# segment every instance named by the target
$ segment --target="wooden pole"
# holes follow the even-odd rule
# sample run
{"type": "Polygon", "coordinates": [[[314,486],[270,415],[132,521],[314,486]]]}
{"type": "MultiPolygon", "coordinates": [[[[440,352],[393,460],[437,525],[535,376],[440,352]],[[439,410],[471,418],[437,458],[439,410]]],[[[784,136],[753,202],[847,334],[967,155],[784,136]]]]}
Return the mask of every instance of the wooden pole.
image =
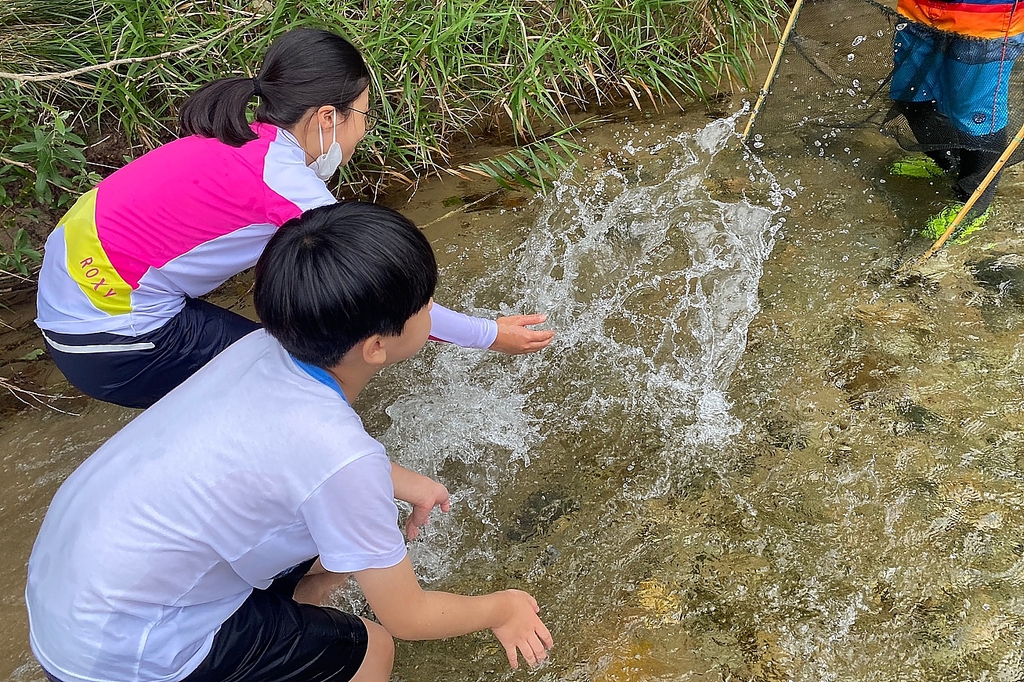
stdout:
{"type": "Polygon", "coordinates": [[[763,87],[742,135],[742,142],[747,141],[754,122],[769,92],[772,83],[775,77],[782,55],[790,34],[796,21],[804,0],[796,0],[787,23],[781,36],[779,44],[772,64],[763,87]]]}
{"type": "Polygon", "coordinates": [[[911,270],[921,265],[938,251],[953,233],[997,175],[1020,144],[1024,138],[1024,125],[1006,148],[982,182],[960,210],[946,230],[925,253],[910,265],[900,269],[898,274],[911,270]]]}

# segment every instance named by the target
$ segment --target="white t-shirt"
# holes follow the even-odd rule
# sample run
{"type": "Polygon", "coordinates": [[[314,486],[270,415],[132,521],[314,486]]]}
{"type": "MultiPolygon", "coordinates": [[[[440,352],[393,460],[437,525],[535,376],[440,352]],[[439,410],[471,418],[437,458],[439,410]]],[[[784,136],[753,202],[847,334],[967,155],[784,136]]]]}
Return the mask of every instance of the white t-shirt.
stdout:
{"type": "Polygon", "coordinates": [[[59,489],[49,508],[31,554],[26,592],[32,649],[45,668],[66,682],[106,680],[173,681],[186,677],[205,659],[219,626],[243,603],[253,588],[267,588],[275,575],[318,554],[327,570],[345,572],[394,566],[406,556],[390,474],[390,463],[382,445],[370,437],[338,390],[323,384],[300,367],[272,337],[260,330],[235,343],[178,388],[127,425],[81,465],[59,489]]]}

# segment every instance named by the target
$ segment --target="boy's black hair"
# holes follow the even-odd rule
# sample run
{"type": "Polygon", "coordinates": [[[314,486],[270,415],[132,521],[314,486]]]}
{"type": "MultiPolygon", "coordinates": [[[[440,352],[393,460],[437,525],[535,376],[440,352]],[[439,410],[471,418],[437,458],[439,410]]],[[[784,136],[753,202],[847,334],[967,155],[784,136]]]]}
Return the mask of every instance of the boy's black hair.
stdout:
{"type": "Polygon", "coordinates": [[[429,242],[412,222],[394,210],[373,204],[354,201],[314,208],[285,223],[270,240],[255,267],[254,306],[266,330],[299,360],[324,368],[334,367],[354,345],[375,334],[400,335],[406,322],[429,302],[437,283],[437,263],[429,242]]]}
{"type": "Polygon", "coordinates": [[[349,108],[370,83],[370,73],[359,51],[344,38],[325,30],[301,28],[283,33],[268,49],[261,69],[255,78],[227,78],[210,82],[191,95],[180,110],[179,121],[183,134],[215,138],[226,144],[237,147],[257,138],[246,118],[247,102],[258,94],[262,100],[256,111],[255,120],[286,128],[295,125],[309,109],[326,105],[335,107],[338,117],[345,118],[349,108]]]}

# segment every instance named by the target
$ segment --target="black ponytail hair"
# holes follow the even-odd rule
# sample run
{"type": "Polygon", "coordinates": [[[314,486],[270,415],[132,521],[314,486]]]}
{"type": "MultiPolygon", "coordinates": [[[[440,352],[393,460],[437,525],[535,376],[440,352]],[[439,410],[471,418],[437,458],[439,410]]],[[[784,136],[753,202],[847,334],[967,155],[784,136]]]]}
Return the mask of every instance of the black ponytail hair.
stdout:
{"type": "Polygon", "coordinates": [[[309,109],[326,105],[335,107],[341,115],[370,84],[370,73],[359,51],[345,39],[331,32],[318,29],[298,28],[281,35],[268,49],[261,69],[255,78],[230,78],[217,80],[203,86],[190,97],[181,108],[179,119],[183,134],[215,138],[226,144],[237,147],[257,138],[246,120],[246,110],[249,100],[256,94],[262,98],[256,112],[255,120],[287,128],[296,124],[309,109]]]}

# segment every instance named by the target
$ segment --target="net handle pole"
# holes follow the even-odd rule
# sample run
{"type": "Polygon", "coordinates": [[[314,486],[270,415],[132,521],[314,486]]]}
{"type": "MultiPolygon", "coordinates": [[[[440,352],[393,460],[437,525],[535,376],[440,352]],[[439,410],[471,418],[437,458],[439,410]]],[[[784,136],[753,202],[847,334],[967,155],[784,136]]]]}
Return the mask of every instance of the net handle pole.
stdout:
{"type": "Polygon", "coordinates": [[[770,87],[775,77],[782,55],[790,34],[795,24],[804,0],[796,0],[786,25],[781,35],[777,50],[766,79],[747,124],[742,134],[742,141],[746,142],[756,118],[769,92],[770,87]]]}
{"type": "Polygon", "coordinates": [[[938,251],[953,233],[1000,171],[1017,148],[1024,139],[1024,125],[1006,148],[982,182],[972,194],[945,231],[926,252],[909,266],[901,270],[910,270],[921,265],[938,251]]]}

